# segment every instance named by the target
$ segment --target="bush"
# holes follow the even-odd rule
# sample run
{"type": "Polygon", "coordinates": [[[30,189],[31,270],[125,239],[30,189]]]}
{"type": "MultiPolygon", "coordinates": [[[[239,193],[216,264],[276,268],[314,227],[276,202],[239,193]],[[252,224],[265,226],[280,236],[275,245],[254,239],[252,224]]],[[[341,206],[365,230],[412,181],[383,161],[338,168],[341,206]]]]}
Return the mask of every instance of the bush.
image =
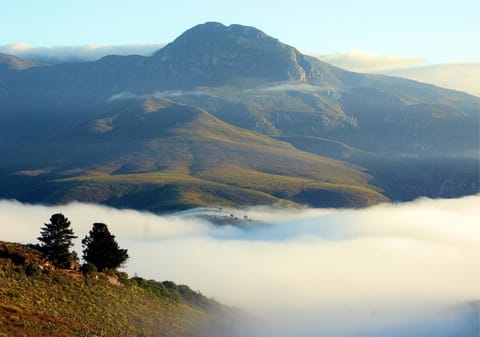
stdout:
{"type": "Polygon", "coordinates": [[[128,274],[125,272],[116,272],[116,275],[120,282],[124,284],[126,284],[128,282],[129,278],[128,274]]]}
{"type": "Polygon", "coordinates": [[[167,284],[167,286],[163,283],[152,280],[146,280],[140,277],[134,277],[130,279],[131,284],[135,285],[148,291],[159,297],[171,299],[177,303],[180,299],[178,292],[171,285],[174,282],[170,282],[171,284],[167,284]]]}
{"type": "Polygon", "coordinates": [[[94,264],[87,262],[89,263],[84,263],[80,268],[81,272],[85,275],[89,275],[93,274],[97,272],[97,268],[94,264]]]}
{"type": "Polygon", "coordinates": [[[52,278],[53,282],[60,284],[64,284],[66,281],[66,279],[61,275],[57,273],[55,273],[52,278]]]}
{"type": "Polygon", "coordinates": [[[36,276],[42,274],[42,269],[36,264],[27,264],[25,268],[25,272],[27,276],[36,276]]]}

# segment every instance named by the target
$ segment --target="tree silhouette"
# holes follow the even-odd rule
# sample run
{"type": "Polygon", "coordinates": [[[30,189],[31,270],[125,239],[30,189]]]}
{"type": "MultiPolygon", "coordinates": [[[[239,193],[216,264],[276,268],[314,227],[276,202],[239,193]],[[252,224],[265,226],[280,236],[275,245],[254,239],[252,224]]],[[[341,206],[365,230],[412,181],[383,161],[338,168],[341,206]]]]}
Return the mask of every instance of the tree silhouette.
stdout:
{"type": "Polygon", "coordinates": [[[129,256],[126,249],[120,249],[117,242],[115,240],[115,236],[110,233],[106,224],[102,223],[94,223],[92,229],[89,233],[82,241],[82,246],[84,247],[83,254],[83,259],[88,262],[93,264],[97,267],[98,271],[103,271],[106,269],[116,269],[126,262],[129,256]]]}
{"type": "Polygon", "coordinates": [[[40,241],[40,250],[44,253],[54,266],[61,268],[69,268],[75,256],[70,252],[70,248],[73,246],[72,239],[77,238],[70,227],[71,223],[62,213],[56,213],[51,216],[50,223],[44,225],[41,229],[40,237],[36,238],[40,241]]]}

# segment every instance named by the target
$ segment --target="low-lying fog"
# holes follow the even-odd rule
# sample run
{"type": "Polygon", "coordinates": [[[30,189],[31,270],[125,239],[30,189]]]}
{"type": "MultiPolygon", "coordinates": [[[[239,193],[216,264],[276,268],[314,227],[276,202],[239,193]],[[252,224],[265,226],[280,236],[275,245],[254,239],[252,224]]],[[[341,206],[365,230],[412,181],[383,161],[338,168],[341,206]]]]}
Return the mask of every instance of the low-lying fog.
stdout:
{"type": "Polygon", "coordinates": [[[129,210],[119,210],[101,206],[76,203],[51,207],[23,204],[12,201],[0,201],[0,241],[35,242],[41,227],[53,213],[62,212],[71,220],[73,228],[78,237],[75,248],[81,254],[80,239],[88,233],[93,222],[106,222],[122,248],[128,248],[131,257],[126,267],[128,274],[161,280],[170,280],[187,285],[226,304],[243,308],[257,317],[256,336],[474,336],[478,336],[477,304],[472,303],[480,298],[480,195],[458,199],[442,200],[422,199],[411,203],[381,205],[361,210],[340,210],[310,209],[290,211],[267,208],[253,208],[242,210],[198,210],[163,216],[129,210]],[[218,222],[230,217],[236,225],[216,226],[207,220],[216,218],[218,222]]]}

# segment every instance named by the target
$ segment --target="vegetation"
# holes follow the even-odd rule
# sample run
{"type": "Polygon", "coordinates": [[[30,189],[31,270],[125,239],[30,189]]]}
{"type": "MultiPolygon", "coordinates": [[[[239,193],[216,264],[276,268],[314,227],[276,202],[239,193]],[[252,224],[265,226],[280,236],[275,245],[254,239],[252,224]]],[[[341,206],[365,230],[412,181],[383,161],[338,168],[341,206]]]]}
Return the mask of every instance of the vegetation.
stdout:
{"type": "MultiPolygon", "coordinates": [[[[299,151],[289,144],[246,130],[234,127],[215,118],[204,111],[187,107],[163,99],[151,98],[127,103],[112,111],[112,130],[93,135],[89,131],[76,137],[84,139],[81,153],[70,153],[68,144],[58,144],[59,148],[50,153],[62,153],[64,162],[78,162],[76,170],[48,172],[42,171],[22,171],[15,175],[15,180],[25,180],[24,187],[20,186],[20,193],[30,191],[23,196],[16,194],[11,196],[23,200],[63,203],[75,200],[108,204],[112,206],[162,211],[214,205],[235,206],[304,203],[317,206],[331,206],[330,200],[320,198],[311,199],[295,197],[307,189],[323,190],[337,194],[352,194],[350,199],[342,199],[341,207],[361,207],[387,200],[380,191],[369,186],[369,176],[356,167],[334,160],[299,151]],[[126,144],[122,138],[122,133],[128,133],[132,137],[126,144]],[[35,190],[31,191],[31,185],[26,181],[37,181],[35,190]]],[[[38,158],[49,166],[54,158],[38,158]]],[[[13,185],[10,191],[17,190],[13,185]]]]}
{"type": "Polygon", "coordinates": [[[125,336],[129,337],[152,336],[172,337],[215,336],[217,331],[227,331],[233,327],[231,322],[236,312],[201,294],[184,285],[178,285],[170,281],[160,282],[139,277],[129,278],[127,273],[115,271],[128,257],[127,250],[120,248],[104,223],[95,223],[88,236],[83,240],[85,264],[79,269],[71,269],[60,259],[66,257],[65,251],[70,248],[73,235],[68,219],[61,214],[54,214],[51,219],[51,223],[42,229],[42,241],[45,246],[0,242],[0,337],[28,336],[33,337],[92,337],[99,336],[108,337],[125,336]]]}
{"type": "MultiPolygon", "coordinates": [[[[107,226],[102,223],[94,223],[92,229],[86,237],[81,241],[84,248],[83,253],[83,259],[88,263],[93,265],[101,272],[107,269],[115,269],[123,265],[129,257],[126,249],[120,249],[117,242],[115,240],[115,236],[110,233],[107,226]]],[[[91,268],[87,268],[88,272],[91,268]]]]}
{"type": "Polygon", "coordinates": [[[51,262],[54,266],[62,268],[69,268],[71,264],[75,259],[70,249],[73,246],[72,239],[77,238],[70,227],[71,223],[62,213],[52,214],[50,219],[50,223],[46,224],[41,230],[41,235],[37,238],[41,243],[40,248],[51,262]]]}
{"type": "Polygon", "coordinates": [[[216,327],[228,327],[227,316],[230,310],[185,286],[180,286],[170,282],[160,282],[145,280],[138,277],[127,279],[120,273],[96,273],[84,276],[79,272],[58,269],[54,270],[42,269],[42,257],[40,252],[19,244],[0,242],[0,336],[14,337],[18,336],[41,337],[128,336],[126,337],[153,336],[183,337],[190,336],[208,336],[207,331],[216,327]],[[36,267],[42,272],[31,274],[26,272],[29,265],[17,264],[13,263],[13,257],[37,262],[36,267]]]}

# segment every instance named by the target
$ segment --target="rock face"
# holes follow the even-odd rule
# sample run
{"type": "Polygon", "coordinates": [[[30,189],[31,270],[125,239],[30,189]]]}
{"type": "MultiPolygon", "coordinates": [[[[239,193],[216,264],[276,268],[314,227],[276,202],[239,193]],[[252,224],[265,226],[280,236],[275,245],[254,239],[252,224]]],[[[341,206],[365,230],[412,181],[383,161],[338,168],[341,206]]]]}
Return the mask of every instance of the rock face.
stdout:
{"type": "Polygon", "coordinates": [[[196,85],[220,85],[244,79],[253,79],[261,82],[274,81],[291,81],[306,82],[311,74],[312,66],[299,51],[267,35],[256,28],[238,25],[225,26],[220,23],[211,22],[199,25],[188,30],[167,46],[159,51],[149,60],[149,64],[171,79],[182,79],[189,78],[196,85]]]}

